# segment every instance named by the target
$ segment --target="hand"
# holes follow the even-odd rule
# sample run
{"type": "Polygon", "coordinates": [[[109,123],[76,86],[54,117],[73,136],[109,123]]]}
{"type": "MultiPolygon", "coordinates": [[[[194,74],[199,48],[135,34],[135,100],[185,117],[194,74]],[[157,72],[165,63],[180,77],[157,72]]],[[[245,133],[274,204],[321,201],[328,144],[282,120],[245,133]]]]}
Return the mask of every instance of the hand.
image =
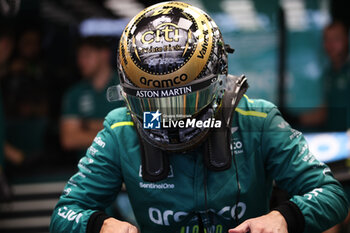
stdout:
{"type": "Polygon", "coordinates": [[[248,232],[253,233],[288,233],[286,220],[284,218],[278,211],[273,211],[268,214],[260,217],[249,219],[245,221],[241,224],[235,228],[229,230],[229,233],[244,233],[248,232]]]}
{"type": "Polygon", "coordinates": [[[17,166],[21,165],[23,162],[25,157],[22,151],[13,146],[7,142],[5,142],[4,145],[4,152],[6,159],[10,161],[13,164],[17,166]]]}
{"type": "Polygon", "coordinates": [[[101,130],[103,129],[103,120],[84,120],[84,124],[83,124],[85,127],[85,129],[95,131],[96,134],[101,130]]]}
{"type": "Polygon", "coordinates": [[[109,218],[105,220],[101,228],[100,233],[137,233],[139,232],[137,228],[129,223],[117,220],[118,219],[113,218],[109,218]]]}

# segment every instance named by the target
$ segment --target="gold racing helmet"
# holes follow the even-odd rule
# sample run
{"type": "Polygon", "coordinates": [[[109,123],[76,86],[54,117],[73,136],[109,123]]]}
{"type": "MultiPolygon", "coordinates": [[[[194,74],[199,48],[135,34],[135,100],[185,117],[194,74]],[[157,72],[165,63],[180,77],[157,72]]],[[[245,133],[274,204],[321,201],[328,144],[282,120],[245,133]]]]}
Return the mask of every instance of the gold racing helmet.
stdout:
{"type": "Polygon", "coordinates": [[[227,54],[222,36],[218,27],[208,14],[193,6],[182,2],[164,2],[146,8],[134,17],[126,27],[121,36],[117,55],[119,76],[121,89],[115,88],[109,88],[107,96],[110,101],[116,99],[121,95],[125,101],[133,117],[137,121],[138,131],[146,135],[146,140],[161,148],[166,145],[165,149],[171,148],[170,143],[175,148],[183,148],[182,145],[195,138],[202,138],[207,130],[203,129],[187,129],[186,133],[176,132],[177,136],[172,138],[173,132],[169,133],[168,130],[145,130],[142,126],[144,112],[154,112],[159,111],[165,121],[196,117],[201,119],[213,117],[220,103],[227,74],[227,54]],[[197,137],[200,133],[203,136],[197,137]]]}

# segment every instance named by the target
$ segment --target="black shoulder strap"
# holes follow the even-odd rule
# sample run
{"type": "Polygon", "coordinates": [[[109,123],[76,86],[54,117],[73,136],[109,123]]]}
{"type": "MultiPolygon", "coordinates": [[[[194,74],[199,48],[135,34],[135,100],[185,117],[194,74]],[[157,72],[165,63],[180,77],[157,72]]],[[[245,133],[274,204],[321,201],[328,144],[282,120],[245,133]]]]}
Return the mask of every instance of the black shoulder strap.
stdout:
{"type": "Polygon", "coordinates": [[[169,156],[166,152],[150,144],[139,136],[141,154],[142,170],[142,177],[144,181],[151,182],[155,182],[166,179],[169,174],[170,171],[169,156]]]}
{"type": "Polygon", "coordinates": [[[222,171],[231,168],[231,161],[230,138],[230,134],[228,130],[221,128],[219,129],[212,129],[208,138],[203,144],[203,150],[204,162],[207,167],[211,170],[216,171],[222,171]]]}
{"type": "Polygon", "coordinates": [[[224,95],[222,103],[217,115],[217,119],[221,120],[222,124],[221,128],[217,129],[212,129],[208,138],[204,143],[204,162],[208,168],[214,171],[222,171],[230,168],[232,161],[230,144],[231,140],[231,126],[233,118],[233,112],[241,98],[242,98],[248,87],[245,76],[237,77],[233,76],[229,76],[230,82],[232,84],[232,90],[227,90],[224,95]]]}

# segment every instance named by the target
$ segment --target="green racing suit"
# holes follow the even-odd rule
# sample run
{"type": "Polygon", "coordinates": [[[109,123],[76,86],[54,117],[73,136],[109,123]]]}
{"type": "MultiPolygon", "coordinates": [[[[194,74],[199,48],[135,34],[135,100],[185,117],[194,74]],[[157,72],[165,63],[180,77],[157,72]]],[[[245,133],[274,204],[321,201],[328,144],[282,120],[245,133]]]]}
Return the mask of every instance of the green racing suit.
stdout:
{"type": "Polygon", "coordinates": [[[236,225],[234,220],[236,211],[240,223],[247,219],[257,217],[268,213],[273,181],[281,188],[287,191],[291,197],[290,201],[298,207],[304,219],[304,232],[320,232],[343,220],[348,213],[348,204],[341,186],[334,178],[329,168],[310,153],[307,142],[299,131],[291,128],[274,105],[264,100],[253,100],[244,95],[235,111],[232,126],[231,149],[234,153],[238,169],[240,188],[239,200],[237,200],[238,185],[234,166],[224,171],[216,172],[206,169],[200,150],[170,156],[171,171],[166,179],[155,183],[145,182],[141,176],[141,163],[140,148],[137,133],[127,108],[116,109],[109,113],[104,122],[104,129],[100,131],[87,151],[86,156],[81,159],[78,165],[79,171],[69,180],[53,213],[50,228],[51,232],[86,232],[89,224],[89,218],[98,211],[102,211],[113,202],[124,182],[139,226],[142,233],[173,232],[177,231],[185,233],[198,232],[198,224],[191,222],[190,214],[208,209],[217,217],[213,232],[220,232],[236,225]]]}

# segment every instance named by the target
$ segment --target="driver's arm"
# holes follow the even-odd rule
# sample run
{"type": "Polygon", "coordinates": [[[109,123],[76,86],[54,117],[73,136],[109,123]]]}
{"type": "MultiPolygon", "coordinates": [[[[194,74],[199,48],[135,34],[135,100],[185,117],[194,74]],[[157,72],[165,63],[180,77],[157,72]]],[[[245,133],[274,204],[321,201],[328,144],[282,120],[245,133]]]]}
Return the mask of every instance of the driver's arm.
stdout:
{"type": "MultiPolygon", "coordinates": [[[[108,227],[112,221],[105,221],[108,217],[104,212],[105,208],[111,204],[120,190],[122,185],[123,179],[120,167],[120,160],[117,140],[115,132],[111,129],[111,125],[107,119],[104,123],[104,129],[97,134],[99,145],[94,141],[87,151],[86,156],[81,159],[78,166],[79,170],[75,175],[71,177],[67,184],[61,197],[54,210],[51,221],[50,232],[99,232],[102,226],[108,227]]],[[[122,126],[125,127],[133,127],[131,126],[122,126]]]]}
{"type": "Polygon", "coordinates": [[[348,203],[343,190],[339,183],[333,176],[329,168],[323,163],[317,160],[309,150],[307,142],[301,133],[293,129],[285,122],[277,108],[272,108],[265,121],[261,141],[261,149],[264,156],[267,171],[275,180],[278,186],[288,192],[291,196],[290,200],[277,208],[287,220],[289,232],[321,232],[344,220],[348,212],[348,203]]]}

